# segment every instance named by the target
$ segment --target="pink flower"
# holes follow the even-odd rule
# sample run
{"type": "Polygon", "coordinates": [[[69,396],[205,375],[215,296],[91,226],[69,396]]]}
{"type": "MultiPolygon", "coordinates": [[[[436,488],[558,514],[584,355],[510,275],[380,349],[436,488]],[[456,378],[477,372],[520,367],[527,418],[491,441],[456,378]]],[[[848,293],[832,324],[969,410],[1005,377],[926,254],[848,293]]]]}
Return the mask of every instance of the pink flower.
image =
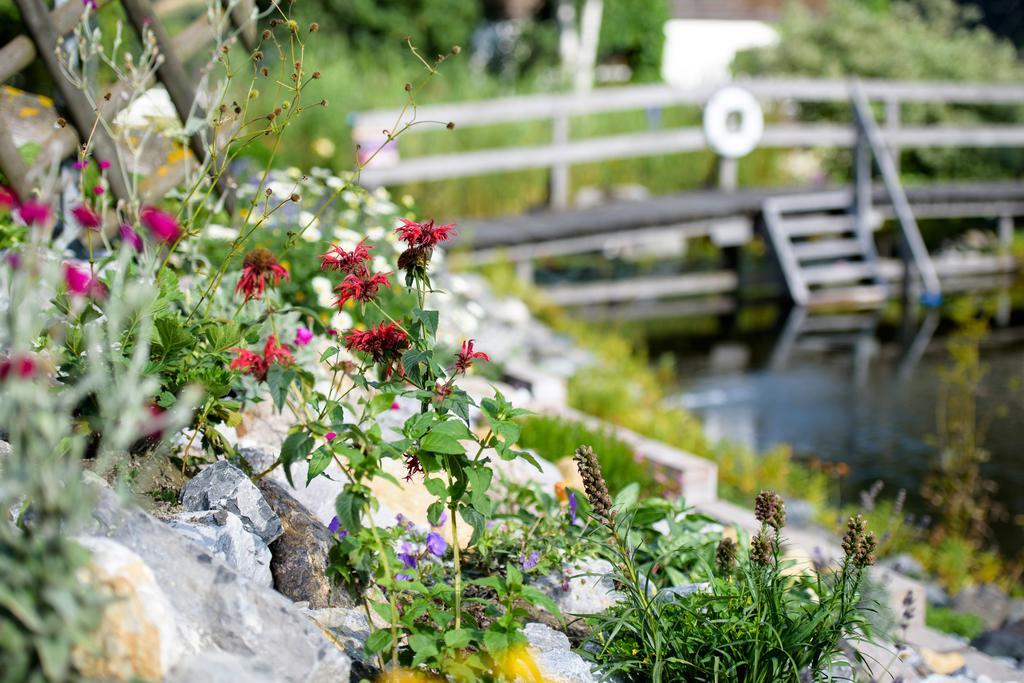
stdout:
{"type": "Polygon", "coordinates": [[[36,371],[36,364],[33,358],[28,355],[17,355],[8,358],[0,359],[0,381],[6,381],[11,375],[24,379],[32,378],[36,371]]]}
{"type": "Polygon", "coordinates": [[[88,165],[88,161],[84,159],[81,159],[74,161],[73,166],[75,169],[80,171],[85,169],[88,165]]]}
{"type": "Polygon", "coordinates": [[[178,239],[181,234],[181,229],[177,221],[173,215],[151,206],[143,207],[140,213],[140,219],[143,224],[153,235],[157,240],[167,244],[173,243],[178,239]]]}
{"type": "Polygon", "coordinates": [[[98,213],[83,205],[79,205],[70,210],[72,214],[79,225],[88,230],[96,230],[102,225],[102,220],[98,213]]]}
{"type": "Polygon", "coordinates": [[[21,267],[22,258],[20,254],[12,251],[7,254],[6,261],[14,271],[21,267]]]}
{"type": "Polygon", "coordinates": [[[327,442],[332,442],[337,436],[336,432],[331,431],[333,432],[330,432],[326,433],[324,437],[327,442]]]}
{"type": "Polygon", "coordinates": [[[294,343],[299,346],[307,346],[314,336],[312,331],[305,327],[301,327],[297,329],[294,343]]]}
{"type": "Polygon", "coordinates": [[[22,221],[27,224],[43,225],[49,220],[50,214],[50,207],[46,204],[34,201],[23,202],[18,209],[18,214],[22,221]]]}
{"type": "Polygon", "coordinates": [[[127,224],[122,224],[120,227],[120,234],[123,241],[131,246],[136,252],[140,252],[144,249],[143,241],[140,235],[127,224]]]}
{"type": "Polygon", "coordinates": [[[0,209],[9,210],[15,208],[18,204],[17,198],[13,191],[8,187],[0,185],[0,209]]]}
{"type": "Polygon", "coordinates": [[[82,0],[83,6],[94,10],[98,9],[97,0],[82,0]]]}
{"type": "Polygon", "coordinates": [[[100,298],[105,295],[106,291],[105,286],[86,269],[79,268],[69,263],[65,265],[65,280],[69,293],[78,296],[91,296],[96,298],[100,298]]]}
{"type": "Polygon", "coordinates": [[[94,186],[93,191],[95,195],[100,196],[104,194],[105,192],[105,188],[100,185],[96,185],[98,186],[94,186]]]}
{"type": "Polygon", "coordinates": [[[103,170],[108,170],[111,166],[111,162],[108,160],[100,160],[98,163],[100,168],[103,170]]]}
{"type": "Polygon", "coordinates": [[[390,407],[391,410],[399,410],[400,406],[398,402],[393,402],[390,407]]]}
{"type": "Polygon", "coordinates": [[[338,330],[332,327],[331,327],[326,330],[326,334],[333,337],[338,336],[339,332],[338,330]]]}

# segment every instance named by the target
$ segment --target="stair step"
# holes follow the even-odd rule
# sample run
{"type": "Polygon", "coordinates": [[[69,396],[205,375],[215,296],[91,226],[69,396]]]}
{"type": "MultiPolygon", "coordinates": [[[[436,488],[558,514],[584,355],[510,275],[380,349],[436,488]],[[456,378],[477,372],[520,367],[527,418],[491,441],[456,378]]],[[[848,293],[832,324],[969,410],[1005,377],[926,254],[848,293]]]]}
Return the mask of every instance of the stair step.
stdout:
{"type": "Polygon", "coordinates": [[[792,245],[793,251],[798,260],[805,261],[810,260],[839,258],[863,254],[863,247],[860,241],[856,239],[826,239],[801,242],[792,245]]]}
{"type": "Polygon", "coordinates": [[[828,234],[840,234],[854,231],[854,225],[852,217],[848,214],[812,214],[795,217],[786,217],[781,220],[781,230],[790,237],[799,237],[828,234]]]}
{"type": "Polygon", "coordinates": [[[860,261],[862,262],[835,262],[823,265],[805,267],[801,269],[801,275],[807,285],[823,285],[855,282],[868,279],[875,279],[878,275],[878,267],[876,263],[860,261]]]}
{"type": "Polygon", "coordinates": [[[810,292],[806,305],[811,308],[826,306],[840,306],[858,308],[875,308],[883,304],[887,298],[887,289],[881,285],[865,285],[859,286],[826,289],[810,292]]]}
{"type": "Polygon", "coordinates": [[[853,331],[851,330],[861,331],[875,328],[875,316],[871,314],[835,314],[833,315],[811,315],[804,320],[800,328],[800,334],[814,333],[823,334],[853,331]]]}

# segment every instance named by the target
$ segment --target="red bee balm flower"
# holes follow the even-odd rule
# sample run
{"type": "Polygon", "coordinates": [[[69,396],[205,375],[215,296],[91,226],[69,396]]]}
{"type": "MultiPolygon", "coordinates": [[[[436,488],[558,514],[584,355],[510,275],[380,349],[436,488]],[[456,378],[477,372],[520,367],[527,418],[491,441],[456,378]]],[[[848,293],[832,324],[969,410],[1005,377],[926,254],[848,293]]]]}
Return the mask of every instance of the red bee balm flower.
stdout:
{"type": "Polygon", "coordinates": [[[147,206],[142,209],[139,216],[142,223],[153,235],[157,240],[169,244],[175,242],[181,234],[181,229],[177,221],[174,216],[168,213],[151,206],[147,206]]]}
{"type": "Polygon", "coordinates": [[[98,230],[102,224],[102,220],[99,214],[84,205],[79,205],[70,210],[72,214],[79,225],[88,230],[98,230]]]}
{"type": "Polygon", "coordinates": [[[364,268],[361,272],[348,274],[335,290],[338,295],[337,306],[339,310],[348,301],[353,299],[365,303],[374,299],[381,287],[389,288],[390,284],[388,280],[389,273],[371,274],[364,268]]]}
{"type": "Polygon", "coordinates": [[[12,189],[5,186],[0,185],[0,209],[6,210],[10,210],[14,208],[19,204],[17,198],[12,189]]]}
{"type": "Polygon", "coordinates": [[[276,287],[282,278],[287,279],[289,275],[287,270],[277,262],[274,256],[268,249],[258,248],[249,252],[244,259],[242,274],[236,287],[236,293],[244,292],[246,301],[253,299],[260,299],[264,292],[266,284],[265,279],[272,278],[273,282],[272,286],[276,287]]]}
{"type": "Polygon", "coordinates": [[[370,260],[369,249],[374,248],[361,242],[353,250],[347,251],[336,245],[332,245],[331,249],[321,255],[321,270],[327,270],[342,271],[348,273],[354,273],[361,270],[365,270],[363,263],[370,260]]]}
{"type": "Polygon", "coordinates": [[[454,372],[457,374],[466,372],[472,364],[473,360],[480,359],[486,361],[490,360],[486,353],[475,351],[474,348],[475,340],[471,339],[463,341],[461,350],[458,355],[454,367],[454,372]]]}
{"type": "Polygon", "coordinates": [[[399,328],[396,323],[386,323],[364,330],[351,330],[345,336],[345,347],[350,350],[356,350],[370,355],[374,362],[386,364],[385,377],[390,377],[393,370],[393,364],[400,360],[403,351],[410,347],[410,342],[404,331],[399,328]]]}
{"type": "Polygon", "coordinates": [[[453,228],[454,224],[435,226],[434,221],[430,220],[423,223],[419,223],[406,219],[401,219],[403,225],[396,229],[401,240],[405,241],[410,248],[416,248],[429,249],[457,234],[453,228]]]}
{"type": "Polygon", "coordinates": [[[271,365],[276,363],[285,366],[291,365],[294,361],[289,347],[283,344],[278,345],[276,335],[270,335],[265,344],[262,356],[246,349],[239,348],[231,349],[239,353],[230,365],[231,369],[240,369],[243,373],[253,375],[258,381],[264,381],[271,365]]]}

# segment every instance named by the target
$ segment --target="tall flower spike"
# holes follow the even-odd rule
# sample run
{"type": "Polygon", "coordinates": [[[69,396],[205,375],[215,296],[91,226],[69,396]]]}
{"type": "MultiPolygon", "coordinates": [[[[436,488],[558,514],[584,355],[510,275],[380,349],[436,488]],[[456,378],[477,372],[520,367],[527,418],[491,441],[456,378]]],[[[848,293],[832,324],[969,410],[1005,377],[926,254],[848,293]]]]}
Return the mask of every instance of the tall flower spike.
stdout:
{"type": "Polygon", "coordinates": [[[770,565],[772,561],[773,551],[773,542],[765,533],[759,533],[753,537],[751,542],[750,559],[755,563],[766,566],[770,565]]]}
{"type": "Polygon", "coordinates": [[[574,459],[584,484],[584,490],[595,514],[609,524],[612,522],[613,515],[612,508],[612,502],[596,455],[590,446],[583,445],[576,449],[574,459]]]}
{"type": "Polygon", "coordinates": [[[860,514],[850,518],[848,522],[848,529],[843,538],[842,545],[846,558],[855,566],[861,568],[875,564],[874,552],[877,546],[874,533],[866,530],[866,522],[860,514]]]}
{"type": "Polygon", "coordinates": [[[784,501],[774,492],[770,491],[761,491],[757,496],[755,500],[755,518],[763,524],[771,526],[777,530],[781,530],[785,525],[786,517],[784,501]]]}

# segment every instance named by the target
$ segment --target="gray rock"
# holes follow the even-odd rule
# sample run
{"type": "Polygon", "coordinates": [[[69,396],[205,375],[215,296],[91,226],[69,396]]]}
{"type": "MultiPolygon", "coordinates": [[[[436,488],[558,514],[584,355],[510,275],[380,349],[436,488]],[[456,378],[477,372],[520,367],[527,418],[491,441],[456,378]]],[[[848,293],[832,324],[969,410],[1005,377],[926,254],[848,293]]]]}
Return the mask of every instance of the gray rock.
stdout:
{"type": "Polygon", "coordinates": [[[379,672],[377,663],[365,655],[364,647],[371,633],[371,628],[364,609],[360,607],[332,608],[308,611],[309,616],[330,632],[352,662],[352,680],[362,678],[373,680],[379,672]]]}
{"type": "Polygon", "coordinates": [[[0,439],[0,457],[4,457],[10,454],[12,450],[10,443],[4,440],[0,439]]]}
{"type": "Polygon", "coordinates": [[[1024,622],[1024,599],[1020,598],[1011,600],[1007,611],[1007,615],[1004,622],[1005,627],[1019,622],[1024,622]]]}
{"type": "Polygon", "coordinates": [[[701,583],[692,583],[669,587],[663,590],[660,595],[665,598],[669,598],[678,599],[699,592],[707,592],[710,588],[710,582],[705,582],[701,583]]]}
{"type": "Polygon", "coordinates": [[[265,587],[273,587],[273,578],[271,574],[271,551],[259,536],[245,529],[240,516],[221,509],[196,512],[179,513],[166,521],[169,526],[191,540],[204,547],[242,575],[265,587]]]}
{"type": "Polygon", "coordinates": [[[568,590],[563,590],[563,578],[558,572],[539,578],[533,583],[537,588],[543,591],[556,602],[563,613],[572,615],[600,613],[606,611],[621,598],[621,594],[617,591],[611,578],[612,566],[608,561],[601,559],[583,559],[568,570],[568,590]]]}
{"type": "MultiPolygon", "coordinates": [[[[152,573],[157,584],[172,605],[179,639],[182,644],[182,659],[205,652],[221,652],[247,659],[252,668],[261,668],[274,681],[293,683],[323,683],[348,680],[350,665],[348,657],[326,637],[319,628],[282,595],[246,580],[200,545],[193,543],[160,521],[136,507],[124,505],[112,491],[100,489],[92,521],[85,534],[113,539],[138,555],[152,573]]],[[[205,675],[191,680],[208,680],[205,675]]]]}
{"type": "Polygon", "coordinates": [[[991,656],[1012,658],[1016,662],[1024,662],[1024,622],[1018,622],[1002,628],[985,632],[981,634],[971,641],[971,645],[977,649],[991,656]]]}
{"type": "Polygon", "coordinates": [[[282,534],[281,522],[245,473],[227,461],[219,461],[207,467],[189,482],[182,490],[182,504],[186,511],[199,511],[223,509],[238,515],[246,529],[258,535],[268,545],[282,534]]]}
{"type": "Polygon", "coordinates": [[[996,629],[1004,623],[1010,607],[1008,594],[997,586],[990,584],[983,584],[964,589],[953,597],[952,606],[955,610],[977,615],[983,620],[987,629],[996,629]]]}
{"type": "Polygon", "coordinates": [[[937,582],[925,582],[924,584],[926,599],[928,604],[944,607],[949,605],[951,601],[947,592],[937,582]]]}
{"type": "Polygon", "coordinates": [[[326,573],[329,561],[329,552],[334,543],[331,532],[280,484],[266,477],[259,482],[259,490],[282,524],[283,533],[270,547],[272,558],[270,565],[274,587],[281,593],[296,602],[306,601],[311,609],[319,609],[331,607],[350,607],[355,603],[346,593],[331,582],[326,573]]]}
{"type": "Polygon", "coordinates": [[[588,663],[572,651],[568,637],[564,634],[540,623],[532,622],[525,625],[524,633],[529,642],[529,651],[546,683],[591,683],[596,680],[588,663]]]}
{"type": "Polygon", "coordinates": [[[926,573],[921,563],[908,553],[900,553],[884,561],[883,565],[899,573],[915,578],[923,577],[926,573]]]}
{"type": "Polygon", "coordinates": [[[265,662],[255,661],[250,658],[221,652],[205,652],[189,658],[176,666],[164,679],[165,683],[194,683],[199,680],[205,683],[238,683],[242,681],[246,683],[275,683],[279,680],[265,662]]]}

